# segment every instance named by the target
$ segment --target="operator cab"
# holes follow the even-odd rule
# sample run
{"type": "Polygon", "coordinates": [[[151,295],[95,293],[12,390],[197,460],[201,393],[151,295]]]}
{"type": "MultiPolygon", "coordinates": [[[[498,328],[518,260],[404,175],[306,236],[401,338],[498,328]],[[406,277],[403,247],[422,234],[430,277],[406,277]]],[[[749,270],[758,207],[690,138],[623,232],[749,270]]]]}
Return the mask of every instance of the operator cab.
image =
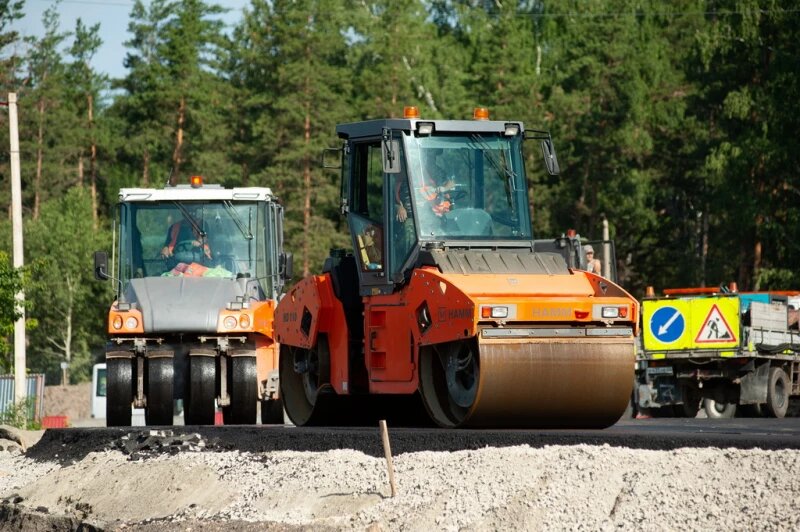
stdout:
{"type": "MultiPolygon", "coordinates": [[[[421,250],[442,249],[532,249],[532,233],[522,144],[526,137],[522,122],[489,121],[486,109],[476,109],[475,120],[420,120],[417,108],[406,108],[404,119],[387,119],[339,125],[337,129],[338,136],[344,139],[342,173],[342,211],[347,217],[360,278],[361,295],[391,293],[418,264],[421,250]]],[[[549,134],[537,130],[527,137],[541,140],[548,171],[556,175],[558,167],[549,134]]]]}

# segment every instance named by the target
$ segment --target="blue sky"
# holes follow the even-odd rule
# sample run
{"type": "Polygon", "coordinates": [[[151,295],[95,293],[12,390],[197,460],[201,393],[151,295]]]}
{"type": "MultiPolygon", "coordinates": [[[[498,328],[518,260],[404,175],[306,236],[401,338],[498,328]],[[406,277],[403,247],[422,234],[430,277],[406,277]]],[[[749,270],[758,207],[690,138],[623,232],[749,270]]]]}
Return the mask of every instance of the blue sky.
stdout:
{"type": "MultiPolygon", "coordinates": [[[[113,77],[123,77],[126,72],[123,66],[123,60],[127,51],[123,44],[129,37],[127,30],[129,16],[134,4],[134,0],[61,0],[58,10],[60,17],[62,31],[73,31],[77,19],[81,18],[85,25],[90,26],[100,22],[100,37],[104,41],[93,62],[96,69],[113,77]]],[[[53,4],[53,0],[26,0],[24,8],[25,17],[12,26],[24,36],[34,36],[39,37],[43,34],[42,15],[53,4]]],[[[243,8],[249,5],[249,0],[217,0],[217,4],[230,9],[223,19],[231,26],[240,19],[243,8]]]]}

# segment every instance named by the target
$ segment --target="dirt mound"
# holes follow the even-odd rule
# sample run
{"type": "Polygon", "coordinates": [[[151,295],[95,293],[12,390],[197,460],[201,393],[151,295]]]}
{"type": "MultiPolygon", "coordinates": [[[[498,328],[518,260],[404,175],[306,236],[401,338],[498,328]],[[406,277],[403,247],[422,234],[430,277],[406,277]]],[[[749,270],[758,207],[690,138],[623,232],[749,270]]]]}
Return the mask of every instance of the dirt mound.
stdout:
{"type": "Polygon", "coordinates": [[[45,386],[44,397],[44,416],[67,416],[68,420],[72,421],[80,419],[86,419],[91,417],[91,382],[64,386],[59,385],[49,386],[45,386]]]}

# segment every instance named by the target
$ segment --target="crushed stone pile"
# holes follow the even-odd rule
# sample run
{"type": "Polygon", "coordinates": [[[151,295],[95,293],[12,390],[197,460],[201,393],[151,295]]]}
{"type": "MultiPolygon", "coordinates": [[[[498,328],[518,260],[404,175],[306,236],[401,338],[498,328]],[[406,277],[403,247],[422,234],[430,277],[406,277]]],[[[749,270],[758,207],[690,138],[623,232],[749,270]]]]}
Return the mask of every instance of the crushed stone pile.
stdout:
{"type": "Polygon", "coordinates": [[[319,452],[207,452],[199,434],[177,438],[168,431],[154,431],[136,440],[121,439],[105,451],[91,453],[71,464],[33,460],[13,449],[0,452],[0,529],[25,523],[47,523],[51,530],[83,528],[102,530],[229,530],[233,523],[254,524],[253,530],[331,529],[376,530],[577,530],[635,529],[640,530],[707,530],[711,529],[800,530],[800,452],[707,448],[658,451],[584,445],[535,448],[524,446],[452,452],[418,452],[394,456],[398,496],[390,497],[386,460],[350,450],[319,452]]]}

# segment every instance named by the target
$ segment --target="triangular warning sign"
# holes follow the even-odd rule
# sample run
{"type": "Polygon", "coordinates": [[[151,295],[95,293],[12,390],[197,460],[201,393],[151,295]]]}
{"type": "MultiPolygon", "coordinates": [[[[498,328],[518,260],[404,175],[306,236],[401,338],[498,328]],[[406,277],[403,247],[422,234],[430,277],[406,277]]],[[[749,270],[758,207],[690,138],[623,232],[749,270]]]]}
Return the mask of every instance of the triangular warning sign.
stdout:
{"type": "Polygon", "coordinates": [[[695,340],[696,343],[730,343],[737,342],[736,336],[727,322],[724,316],[715,303],[710,310],[695,340]]]}

